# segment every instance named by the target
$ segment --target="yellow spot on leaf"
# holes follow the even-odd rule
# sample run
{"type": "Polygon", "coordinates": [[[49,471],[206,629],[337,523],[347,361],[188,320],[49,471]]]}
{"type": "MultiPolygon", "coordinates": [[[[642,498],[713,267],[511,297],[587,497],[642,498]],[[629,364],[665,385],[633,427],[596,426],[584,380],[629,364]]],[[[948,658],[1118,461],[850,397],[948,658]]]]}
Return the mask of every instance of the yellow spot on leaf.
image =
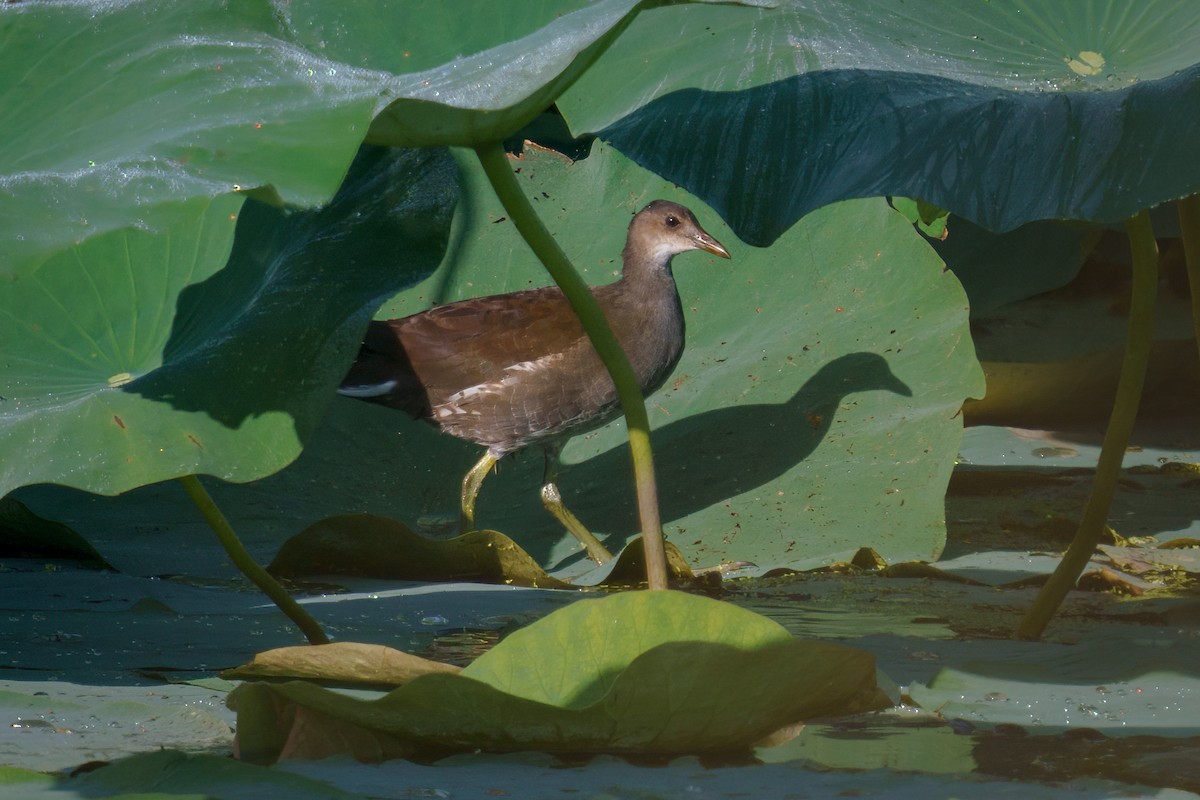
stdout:
{"type": "Polygon", "coordinates": [[[1100,73],[1106,62],[1102,55],[1093,51],[1082,51],[1074,58],[1064,58],[1064,60],[1072,71],[1081,76],[1092,76],[1100,73]]]}

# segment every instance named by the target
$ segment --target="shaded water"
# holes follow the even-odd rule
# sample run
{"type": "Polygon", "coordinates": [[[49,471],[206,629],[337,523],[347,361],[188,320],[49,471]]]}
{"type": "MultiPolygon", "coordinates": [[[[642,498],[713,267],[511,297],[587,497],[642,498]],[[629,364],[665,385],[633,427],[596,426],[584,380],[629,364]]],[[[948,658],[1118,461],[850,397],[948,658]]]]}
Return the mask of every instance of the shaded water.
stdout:
{"type": "Polygon", "coordinates": [[[1195,625],[1163,624],[1166,620],[1191,619],[1174,612],[1191,602],[1185,598],[1131,604],[1108,596],[1075,596],[1055,640],[1037,643],[1015,641],[1010,634],[1032,593],[986,587],[942,586],[930,581],[889,581],[864,577],[797,578],[795,583],[733,597],[733,601],[775,620],[797,636],[836,640],[875,654],[882,686],[897,703],[890,711],[845,719],[811,721],[792,741],[754,753],[763,764],[799,761],[819,770],[893,770],[931,775],[975,775],[1051,784],[1085,778],[1200,792],[1200,634],[1195,625]],[[1091,618],[1080,616],[1078,604],[1089,604],[1091,618]]]}

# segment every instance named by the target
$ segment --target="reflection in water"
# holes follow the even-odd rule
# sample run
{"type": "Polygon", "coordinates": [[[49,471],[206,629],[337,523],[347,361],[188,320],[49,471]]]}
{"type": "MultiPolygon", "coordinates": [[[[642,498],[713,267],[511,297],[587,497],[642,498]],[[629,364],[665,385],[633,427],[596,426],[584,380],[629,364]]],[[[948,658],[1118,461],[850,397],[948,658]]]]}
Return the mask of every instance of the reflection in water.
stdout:
{"type": "Polygon", "coordinates": [[[838,640],[881,634],[899,636],[911,635],[920,639],[952,639],[957,635],[941,621],[925,621],[915,616],[912,608],[898,607],[894,610],[865,611],[860,607],[830,608],[804,604],[804,598],[773,597],[769,599],[755,598],[748,600],[733,599],[734,603],[774,620],[796,636],[838,640]]]}

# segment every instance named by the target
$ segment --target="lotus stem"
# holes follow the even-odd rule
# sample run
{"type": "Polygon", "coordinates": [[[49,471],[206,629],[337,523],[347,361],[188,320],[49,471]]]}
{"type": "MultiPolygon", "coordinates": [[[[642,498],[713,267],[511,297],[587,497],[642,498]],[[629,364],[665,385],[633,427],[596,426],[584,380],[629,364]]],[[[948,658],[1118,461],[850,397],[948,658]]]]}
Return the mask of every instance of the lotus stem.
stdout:
{"type": "Polygon", "coordinates": [[[221,511],[195,475],[185,475],[178,479],[217,536],[225,550],[239,571],[248,578],[272,600],[278,608],[298,626],[310,644],[328,644],[329,639],[321,627],[287,592],[266,570],[256,563],[244,546],[221,511]]]}
{"type": "Polygon", "coordinates": [[[1158,275],[1158,250],[1148,212],[1144,210],[1124,223],[1132,250],[1132,292],[1125,351],[1115,400],[1103,442],[1090,496],[1076,534],[1063,558],[1018,626],[1017,637],[1026,640],[1038,640],[1069,591],[1074,587],[1093,554],[1105,528],[1125,453],[1136,417],[1150,353],[1158,275]]]}
{"type": "Polygon", "coordinates": [[[618,392],[627,424],[646,563],[648,587],[652,590],[667,589],[666,559],[650,439],[649,421],[640,388],[629,361],[590,290],[538,216],[515,178],[501,142],[494,142],[476,146],[475,150],[486,175],[510,219],[563,292],[612,378],[618,392]]]}
{"type": "Polygon", "coordinates": [[[1185,256],[1186,268],[1190,292],[1192,315],[1195,337],[1200,347],[1200,195],[1194,195],[1178,201],[1177,207],[1185,256]]]}

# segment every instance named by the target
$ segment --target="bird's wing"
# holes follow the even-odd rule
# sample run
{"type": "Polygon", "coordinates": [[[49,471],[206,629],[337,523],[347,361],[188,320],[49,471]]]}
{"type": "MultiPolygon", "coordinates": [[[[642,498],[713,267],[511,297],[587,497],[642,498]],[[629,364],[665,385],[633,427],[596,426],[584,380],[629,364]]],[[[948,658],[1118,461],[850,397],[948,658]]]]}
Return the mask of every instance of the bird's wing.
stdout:
{"type": "Polygon", "coordinates": [[[582,327],[560,291],[555,286],[507,295],[472,299],[434,308],[425,313],[389,322],[416,372],[453,391],[473,385],[498,374],[508,367],[563,353],[579,345],[585,336],[582,327]]]}

